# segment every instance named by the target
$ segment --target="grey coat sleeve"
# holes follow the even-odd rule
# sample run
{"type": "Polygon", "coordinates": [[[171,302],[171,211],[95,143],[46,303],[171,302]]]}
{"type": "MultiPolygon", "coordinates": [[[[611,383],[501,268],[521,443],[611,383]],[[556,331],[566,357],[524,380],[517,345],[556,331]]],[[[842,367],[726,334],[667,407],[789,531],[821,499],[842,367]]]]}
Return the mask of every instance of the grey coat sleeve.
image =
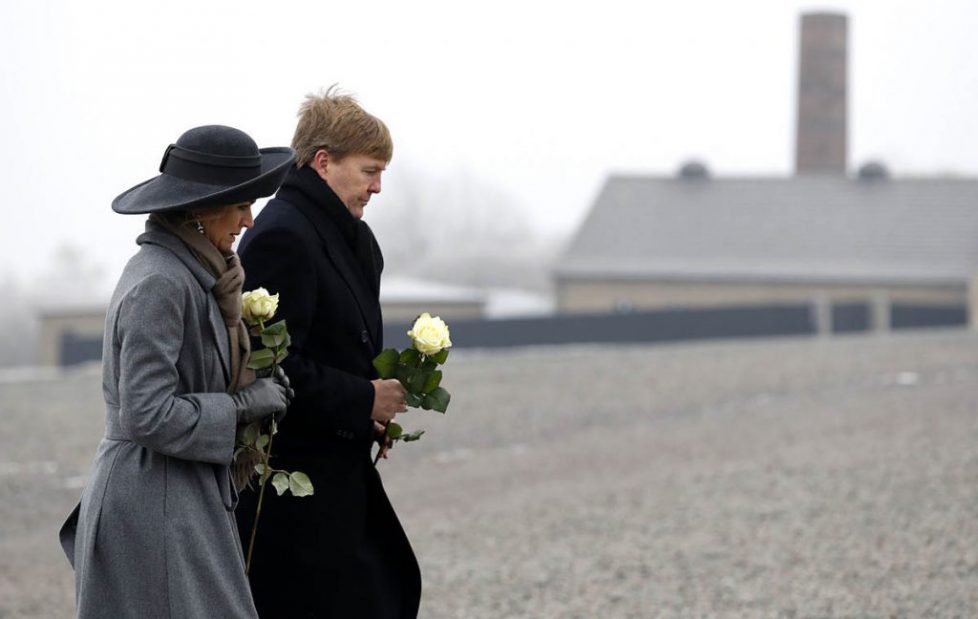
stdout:
{"type": "Polygon", "coordinates": [[[119,347],[119,423],[134,442],[160,453],[182,459],[222,464],[231,463],[234,448],[236,415],[231,397],[225,393],[179,393],[180,385],[179,367],[188,363],[188,359],[181,359],[185,321],[198,319],[191,292],[186,286],[158,274],[145,279],[129,291],[120,306],[115,331],[119,347]]]}

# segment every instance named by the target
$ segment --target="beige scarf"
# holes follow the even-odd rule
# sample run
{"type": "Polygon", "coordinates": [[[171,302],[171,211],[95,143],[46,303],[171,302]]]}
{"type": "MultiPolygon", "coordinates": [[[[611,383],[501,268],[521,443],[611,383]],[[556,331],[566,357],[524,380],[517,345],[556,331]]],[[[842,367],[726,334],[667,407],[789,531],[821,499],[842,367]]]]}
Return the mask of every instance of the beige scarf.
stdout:
{"type": "MultiPolygon", "coordinates": [[[[227,330],[231,358],[230,379],[227,392],[232,394],[256,381],[255,372],[246,367],[250,356],[250,341],[247,327],[241,317],[241,298],[245,275],[238,256],[234,253],[225,256],[202,234],[187,226],[173,224],[157,214],[152,214],[149,218],[179,238],[208,272],[217,280],[211,291],[217,302],[227,330]]],[[[239,491],[249,484],[256,464],[263,461],[262,454],[251,450],[243,450],[232,463],[232,477],[235,488],[239,491]]]]}
{"type": "Polygon", "coordinates": [[[241,317],[241,299],[245,273],[235,252],[225,256],[203,235],[187,226],[174,225],[159,215],[151,214],[150,219],[178,237],[207,271],[217,279],[211,291],[216,300],[227,330],[230,347],[230,379],[227,389],[227,393],[234,393],[255,381],[255,372],[246,367],[250,354],[250,341],[247,328],[241,317]]]}

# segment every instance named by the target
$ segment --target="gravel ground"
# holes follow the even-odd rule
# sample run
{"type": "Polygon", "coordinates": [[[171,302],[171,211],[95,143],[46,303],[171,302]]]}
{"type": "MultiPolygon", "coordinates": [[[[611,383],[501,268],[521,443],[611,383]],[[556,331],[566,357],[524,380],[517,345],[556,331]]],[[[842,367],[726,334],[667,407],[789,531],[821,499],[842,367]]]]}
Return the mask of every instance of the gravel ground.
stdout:
{"type": "MultiPolygon", "coordinates": [[[[978,617],[978,333],[935,331],[895,335],[626,347],[562,347],[490,352],[457,351],[447,366],[445,385],[454,395],[448,415],[416,411],[400,417],[407,429],[427,428],[423,441],[398,447],[381,466],[386,485],[421,562],[424,585],[422,618],[854,617],[978,617]]],[[[0,374],[0,414],[6,439],[0,475],[0,619],[72,615],[73,578],[56,541],[56,529],[77,498],[102,428],[102,408],[97,367],[47,377],[0,374]]]]}

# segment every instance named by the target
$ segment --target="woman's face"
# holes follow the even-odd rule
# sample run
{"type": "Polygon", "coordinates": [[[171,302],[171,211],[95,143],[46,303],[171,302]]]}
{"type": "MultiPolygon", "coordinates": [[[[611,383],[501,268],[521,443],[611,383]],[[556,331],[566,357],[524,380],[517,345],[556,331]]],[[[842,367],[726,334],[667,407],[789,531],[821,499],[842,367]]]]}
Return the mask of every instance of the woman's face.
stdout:
{"type": "Polygon", "coordinates": [[[243,228],[251,228],[254,224],[251,209],[253,202],[246,202],[217,208],[213,216],[200,219],[204,229],[204,236],[224,254],[231,253],[234,241],[243,228]]]}

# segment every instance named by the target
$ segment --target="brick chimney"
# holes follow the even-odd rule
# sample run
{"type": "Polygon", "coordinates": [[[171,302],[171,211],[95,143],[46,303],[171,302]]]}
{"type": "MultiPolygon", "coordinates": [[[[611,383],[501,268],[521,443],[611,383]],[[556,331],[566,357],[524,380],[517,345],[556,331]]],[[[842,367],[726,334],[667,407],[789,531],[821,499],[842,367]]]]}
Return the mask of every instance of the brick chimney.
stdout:
{"type": "Polygon", "coordinates": [[[847,174],[847,15],[820,12],[803,14],[801,20],[796,147],[796,174],[847,174]]]}

